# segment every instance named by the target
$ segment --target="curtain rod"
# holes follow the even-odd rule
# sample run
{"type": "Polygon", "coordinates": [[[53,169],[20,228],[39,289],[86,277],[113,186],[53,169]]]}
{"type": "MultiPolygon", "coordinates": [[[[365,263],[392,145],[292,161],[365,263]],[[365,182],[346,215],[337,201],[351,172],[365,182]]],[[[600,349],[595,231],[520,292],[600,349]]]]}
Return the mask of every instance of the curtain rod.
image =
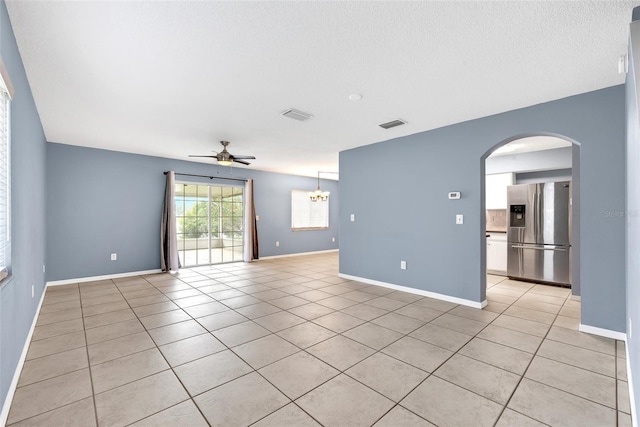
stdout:
{"type": "MultiPolygon", "coordinates": [[[[230,178],[224,177],[210,176],[194,174],[181,173],[175,172],[175,175],[186,176],[199,177],[212,179],[216,179],[229,180],[246,182],[247,180],[248,179],[230,178]]],[[[164,175],[165,175],[169,172],[165,170],[164,175]]]]}

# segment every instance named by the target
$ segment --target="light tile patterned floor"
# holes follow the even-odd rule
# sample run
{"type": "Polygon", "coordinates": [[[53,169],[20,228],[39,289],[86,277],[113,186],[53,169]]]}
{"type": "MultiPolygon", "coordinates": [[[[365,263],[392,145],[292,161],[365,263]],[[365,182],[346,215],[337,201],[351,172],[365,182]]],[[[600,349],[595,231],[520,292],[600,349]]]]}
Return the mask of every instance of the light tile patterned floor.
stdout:
{"type": "Polygon", "coordinates": [[[338,278],[336,253],[187,269],[176,275],[163,274],[53,287],[47,291],[9,415],[8,425],[149,426],[318,426],[533,426],[538,425],[631,426],[624,343],[577,332],[581,304],[571,299],[569,289],[513,281],[488,275],[488,306],[481,310],[338,278]]]}

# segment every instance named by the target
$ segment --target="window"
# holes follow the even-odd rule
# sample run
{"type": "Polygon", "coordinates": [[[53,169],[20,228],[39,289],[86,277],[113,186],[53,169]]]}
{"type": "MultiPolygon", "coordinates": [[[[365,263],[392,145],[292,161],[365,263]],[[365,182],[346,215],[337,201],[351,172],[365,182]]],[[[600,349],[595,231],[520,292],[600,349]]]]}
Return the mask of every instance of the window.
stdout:
{"type": "Polygon", "coordinates": [[[292,190],[291,195],[292,219],[292,230],[310,230],[327,229],[329,226],[329,201],[323,201],[311,202],[308,191],[298,190],[292,190]]]}
{"type": "Polygon", "coordinates": [[[11,244],[10,246],[11,228],[10,215],[11,211],[10,200],[11,199],[10,188],[10,107],[12,88],[11,84],[8,78],[4,65],[0,60],[0,280],[4,279],[9,273],[9,268],[11,261],[11,244]]]}

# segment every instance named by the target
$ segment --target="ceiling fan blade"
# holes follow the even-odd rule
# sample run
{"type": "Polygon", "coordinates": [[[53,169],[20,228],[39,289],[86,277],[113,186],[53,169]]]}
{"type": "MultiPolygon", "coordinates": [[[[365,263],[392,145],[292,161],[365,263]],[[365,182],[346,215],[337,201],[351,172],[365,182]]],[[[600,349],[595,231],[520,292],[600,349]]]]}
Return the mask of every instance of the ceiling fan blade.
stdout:
{"type": "Polygon", "coordinates": [[[204,157],[213,158],[217,158],[217,156],[207,155],[188,155],[188,157],[204,157]]]}
{"type": "Polygon", "coordinates": [[[255,156],[237,155],[233,155],[231,156],[235,159],[256,159],[255,156]]]}
{"type": "Polygon", "coordinates": [[[240,160],[235,157],[234,156],[232,160],[234,161],[234,162],[246,165],[250,165],[250,163],[243,160],[240,160]]]}

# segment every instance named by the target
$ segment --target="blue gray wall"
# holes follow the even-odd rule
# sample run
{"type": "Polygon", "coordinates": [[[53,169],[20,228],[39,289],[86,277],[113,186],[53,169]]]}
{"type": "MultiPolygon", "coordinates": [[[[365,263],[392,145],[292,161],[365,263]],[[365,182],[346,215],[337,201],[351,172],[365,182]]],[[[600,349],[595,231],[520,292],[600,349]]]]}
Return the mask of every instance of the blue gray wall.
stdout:
{"type": "Polygon", "coordinates": [[[12,142],[11,151],[12,235],[12,275],[0,288],[0,405],[4,401],[31,325],[44,287],[43,271],[45,246],[45,178],[46,174],[45,151],[45,138],[17,47],[7,12],[5,2],[0,2],[0,52],[16,91],[11,106],[11,122],[12,142]],[[32,285],[35,291],[33,299],[31,293],[32,285]]]}
{"type": "Polygon", "coordinates": [[[560,136],[580,143],[581,193],[580,207],[581,233],[581,268],[582,324],[617,331],[625,331],[625,219],[609,213],[625,210],[625,124],[624,85],[609,88],[345,151],[340,153],[340,185],[341,225],[340,273],[406,286],[479,302],[485,299],[486,292],[484,234],[484,186],[485,158],[497,146],[519,137],[541,134],[560,136]],[[461,200],[447,200],[448,191],[461,191],[461,200]],[[455,225],[455,214],[464,214],[464,225],[455,225]],[[407,260],[407,270],[400,270],[400,260],[407,260]],[[349,222],[350,213],[356,214],[356,222],[349,222]]]}
{"type": "Polygon", "coordinates": [[[199,163],[51,143],[47,145],[47,281],[51,281],[159,269],[160,223],[165,184],[163,171],[170,170],[185,173],[254,179],[255,199],[261,257],[306,252],[337,249],[339,244],[338,225],[338,185],[336,181],[321,180],[321,189],[331,192],[329,230],[291,232],[291,190],[315,190],[317,179],[199,163]],[[110,261],[112,251],[118,254],[118,261],[110,261]],[[281,242],[279,247],[274,246],[276,241],[281,242]]]}
{"type": "MultiPolygon", "coordinates": [[[[631,385],[635,393],[635,409],[640,408],[640,339],[638,335],[640,324],[640,214],[640,112],[638,108],[640,81],[640,20],[631,23],[629,54],[629,69],[626,82],[627,142],[627,204],[626,208],[627,236],[626,244],[627,268],[627,311],[628,315],[627,324],[627,350],[632,371],[629,379],[633,382],[631,385]]],[[[640,8],[636,8],[633,13],[640,12],[640,8]]]]}

